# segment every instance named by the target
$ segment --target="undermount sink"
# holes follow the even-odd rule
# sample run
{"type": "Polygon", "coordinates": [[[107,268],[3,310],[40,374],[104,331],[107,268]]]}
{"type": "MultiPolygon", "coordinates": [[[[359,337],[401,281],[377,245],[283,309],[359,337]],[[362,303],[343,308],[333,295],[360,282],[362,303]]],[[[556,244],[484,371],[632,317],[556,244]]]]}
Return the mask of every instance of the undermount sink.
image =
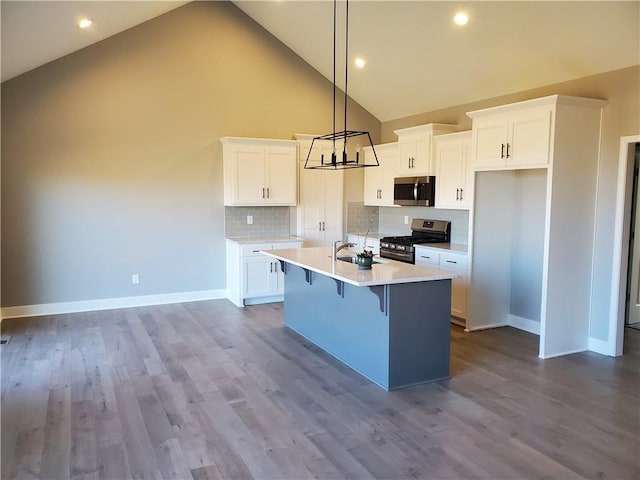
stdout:
{"type": "MultiPolygon", "coordinates": [[[[356,254],[351,254],[353,255],[338,255],[336,259],[343,262],[356,264],[357,263],[355,259],[356,258],[356,254]]],[[[376,264],[387,263],[375,257],[374,256],[372,264],[376,264]]]]}

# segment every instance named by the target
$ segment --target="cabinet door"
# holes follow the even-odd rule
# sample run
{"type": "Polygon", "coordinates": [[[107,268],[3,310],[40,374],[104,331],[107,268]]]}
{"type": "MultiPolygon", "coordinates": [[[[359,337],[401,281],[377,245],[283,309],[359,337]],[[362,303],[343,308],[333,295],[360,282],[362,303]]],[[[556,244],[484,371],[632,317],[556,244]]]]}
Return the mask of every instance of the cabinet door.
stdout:
{"type": "Polygon", "coordinates": [[[233,178],[234,186],[233,190],[235,194],[233,200],[233,204],[244,205],[255,205],[262,204],[266,195],[264,178],[265,174],[264,163],[264,147],[247,145],[249,146],[236,145],[233,150],[234,161],[235,165],[233,178]]]}
{"type": "MultiPolygon", "coordinates": [[[[337,171],[323,171],[323,210],[324,212],[322,228],[324,232],[324,246],[330,246],[334,241],[343,239],[343,215],[344,203],[343,198],[344,170],[337,171]]],[[[371,167],[364,170],[376,169],[380,167],[371,167]]]]}
{"type": "Polygon", "coordinates": [[[272,295],[272,286],[273,266],[274,260],[269,257],[262,256],[246,257],[242,259],[243,277],[243,297],[248,298],[272,295]]]}
{"type": "Polygon", "coordinates": [[[424,176],[432,175],[435,170],[434,168],[432,156],[432,134],[426,134],[415,138],[415,158],[413,172],[416,175],[426,175],[424,176]]]}
{"type": "Polygon", "coordinates": [[[411,136],[399,138],[398,143],[399,160],[398,158],[398,175],[413,175],[414,170],[413,166],[415,162],[416,152],[416,144],[415,137],[411,136]]]}
{"type": "Polygon", "coordinates": [[[364,243],[363,249],[365,249],[369,251],[372,251],[374,255],[379,255],[380,251],[380,243],[379,239],[377,239],[367,238],[366,243],[365,245],[364,243]]]}
{"type": "MultiPolygon", "coordinates": [[[[399,161],[398,150],[394,148],[395,149],[386,149],[378,154],[382,168],[378,168],[381,170],[381,189],[379,203],[380,206],[394,206],[394,178],[398,175],[399,167],[399,161]]],[[[368,169],[366,170],[376,169],[376,166],[368,169]]]]}
{"type": "Polygon", "coordinates": [[[508,133],[508,122],[506,116],[502,115],[493,115],[479,118],[473,120],[473,133],[474,163],[476,167],[497,167],[506,165],[506,148],[508,133]]]}
{"type": "Polygon", "coordinates": [[[459,276],[452,280],[451,303],[451,315],[461,318],[466,320],[467,316],[467,272],[463,271],[455,271],[451,270],[459,276]]]}
{"type": "Polygon", "coordinates": [[[440,257],[440,269],[449,271],[459,276],[452,279],[451,304],[451,315],[465,319],[467,318],[467,295],[468,291],[467,287],[468,273],[468,260],[467,256],[448,253],[443,253],[440,257]]]}
{"type": "MultiPolygon", "coordinates": [[[[376,152],[380,166],[376,167],[369,167],[364,169],[364,205],[373,206],[380,206],[380,199],[384,165],[381,153],[376,151],[376,152]]],[[[364,154],[370,156],[373,154],[370,148],[364,148],[364,154]]]]}
{"type": "Polygon", "coordinates": [[[325,173],[332,173],[313,169],[304,169],[304,160],[300,164],[300,200],[299,204],[300,214],[298,218],[301,223],[301,229],[300,233],[307,242],[307,246],[311,247],[322,246],[323,242],[322,225],[322,221],[324,214],[323,189],[323,177],[325,173]]]}
{"type": "Polygon", "coordinates": [[[462,171],[464,166],[464,157],[463,144],[460,142],[447,142],[438,144],[436,152],[437,159],[436,160],[437,169],[436,178],[436,208],[461,208],[460,196],[462,171]]]}
{"type": "Polygon", "coordinates": [[[510,115],[509,134],[509,154],[507,159],[507,163],[512,166],[547,165],[549,161],[551,132],[550,131],[552,110],[547,107],[542,108],[529,109],[519,112],[514,112],[510,115]]]}
{"type": "Polygon", "coordinates": [[[265,178],[266,192],[265,204],[274,205],[296,205],[297,182],[296,175],[296,152],[295,147],[270,147],[266,148],[265,152],[266,174],[265,178]]]}
{"type": "Polygon", "coordinates": [[[474,174],[471,168],[471,141],[466,141],[462,143],[462,161],[461,170],[460,195],[459,208],[466,209],[470,209],[472,204],[472,190],[474,178],[474,174]]]}

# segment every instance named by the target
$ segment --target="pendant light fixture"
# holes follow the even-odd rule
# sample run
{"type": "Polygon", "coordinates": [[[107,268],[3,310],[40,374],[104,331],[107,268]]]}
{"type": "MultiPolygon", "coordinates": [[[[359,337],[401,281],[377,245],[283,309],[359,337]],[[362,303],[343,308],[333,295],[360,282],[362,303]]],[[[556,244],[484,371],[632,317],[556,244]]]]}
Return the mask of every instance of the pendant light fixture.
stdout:
{"type": "Polygon", "coordinates": [[[349,1],[345,0],[345,74],[344,97],[344,130],[336,133],[336,58],[337,16],[337,0],[334,0],[333,13],[333,128],[332,133],[320,136],[314,137],[305,164],[304,169],[347,169],[354,168],[375,167],[380,165],[369,132],[361,131],[347,130],[348,76],[348,51],[349,29],[349,1]],[[348,140],[356,137],[363,137],[371,147],[372,158],[366,159],[361,153],[359,143],[352,149],[352,156],[349,158],[348,145],[348,140]],[[332,141],[332,149],[331,158],[325,158],[322,153],[319,160],[310,158],[315,141],[321,143],[332,141]]]}

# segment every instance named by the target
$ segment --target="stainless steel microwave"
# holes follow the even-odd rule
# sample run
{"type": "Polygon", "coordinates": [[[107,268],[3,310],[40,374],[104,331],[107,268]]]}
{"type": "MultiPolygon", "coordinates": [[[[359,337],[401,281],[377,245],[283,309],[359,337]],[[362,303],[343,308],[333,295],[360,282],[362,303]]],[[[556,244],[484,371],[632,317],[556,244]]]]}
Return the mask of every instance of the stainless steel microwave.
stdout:
{"type": "Polygon", "coordinates": [[[404,206],[426,206],[433,207],[435,203],[435,176],[423,176],[421,177],[396,177],[394,180],[394,204],[404,206]]]}

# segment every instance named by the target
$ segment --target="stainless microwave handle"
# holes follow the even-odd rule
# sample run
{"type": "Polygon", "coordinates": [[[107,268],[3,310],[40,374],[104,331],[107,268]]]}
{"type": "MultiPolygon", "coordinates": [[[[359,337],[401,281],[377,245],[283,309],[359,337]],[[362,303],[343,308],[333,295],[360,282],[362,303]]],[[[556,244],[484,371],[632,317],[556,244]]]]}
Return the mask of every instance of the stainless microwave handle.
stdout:
{"type": "Polygon", "coordinates": [[[414,185],[414,191],[413,196],[414,194],[414,201],[418,202],[418,192],[419,178],[416,178],[414,185]]]}

